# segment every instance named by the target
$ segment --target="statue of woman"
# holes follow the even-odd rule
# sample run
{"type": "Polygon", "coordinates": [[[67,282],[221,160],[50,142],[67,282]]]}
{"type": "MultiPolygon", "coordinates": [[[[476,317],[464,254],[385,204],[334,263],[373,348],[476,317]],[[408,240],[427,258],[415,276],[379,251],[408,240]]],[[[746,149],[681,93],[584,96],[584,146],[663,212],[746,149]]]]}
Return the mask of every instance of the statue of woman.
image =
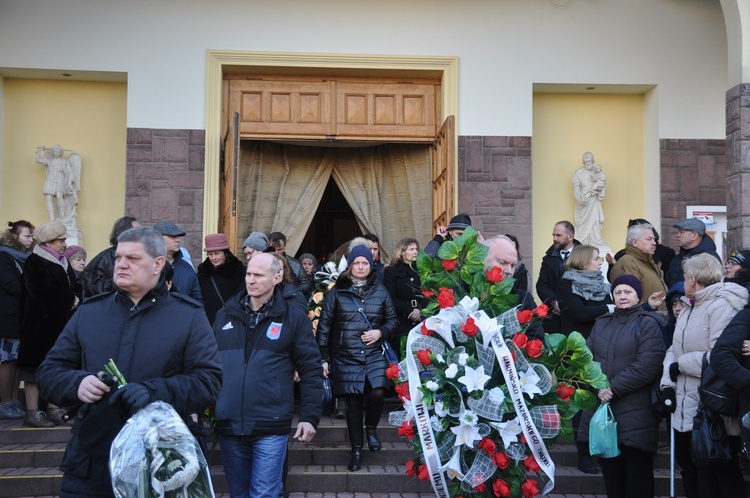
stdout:
{"type": "Polygon", "coordinates": [[[67,224],[75,224],[77,215],[76,208],[78,201],[77,193],[80,189],[81,161],[80,155],[73,151],[68,157],[64,157],[64,150],[62,146],[56,144],[51,149],[43,146],[38,146],[36,152],[36,162],[45,165],[48,169],[43,191],[46,198],[48,212],[52,221],[58,219],[67,224]],[[56,209],[54,199],[56,200],[56,209]]]}
{"type": "Polygon", "coordinates": [[[575,218],[576,234],[577,239],[583,244],[597,247],[605,245],[601,233],[604,216],[601,202],[604,198],[606,193],[606,175],[601,170],[601,166],[594,167],[594,154],[586,151],[582,156],[583,166],[576,170],[572,177],[576,202],[575,218]]]}

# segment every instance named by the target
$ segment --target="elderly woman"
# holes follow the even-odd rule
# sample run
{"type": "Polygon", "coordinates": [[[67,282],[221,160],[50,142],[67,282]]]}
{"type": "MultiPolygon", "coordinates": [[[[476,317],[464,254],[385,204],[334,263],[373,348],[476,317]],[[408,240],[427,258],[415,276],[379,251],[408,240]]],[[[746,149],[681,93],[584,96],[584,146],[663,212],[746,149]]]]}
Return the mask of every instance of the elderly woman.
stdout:
{"type": "Polygon", "coordinates": [[[326,296],[318,327],[317,339],[323,360],[324,375],[332,374],[334,397],[345,397],[347,427],[351,448],[351,459],[348,466],[350,471],[358,471],[361,467],[361,453],[363,446],[363,413],[368,445],[371,452],[380,451],[381,444],[376,430],[383,410],[385,392],[389,385],[385,372],[388,366],[383,351],[383,341],[387,341],[399,324],[391,298],[373,270],[373,261],[371,252],[367,246],[355,246],[348,255],[349,267],[339,277],[334,287],[326,296]]]}
{"type": "Polygon", "coordinates": [[[310,284],[309,287],[310,291],[310,295],[305,296],[309,298],[315,291],[315,274],[318,263],[316,257],[310,253],[303,253],[299,258],[300,263],[305,273],[305,277],[309,280],[310,284]]]}
{"type": "Polygon", "coordinates": [[[401,339],[407,336],[409,332],[414,326],[422,321],[420,310],[428,305],[421,291],[421,280],[415,269],[419,248],[418,242],[412,238],[405,238],[398,242],[391,264],[384,269],[384,284],[390,295],[399,321],[399,325],[390,339],[390,343],[394,350],[398,352],[402,350],[401,339]]]}
{"type": "MultiPolygon", "coordinates": [[[[723,272],[721,264],[713,256],[703,253],[686,259],[683,263],[685,300],[692,299],[692,305],[682,310],[677,320],[672,343],[664,359],[663,374],[660,383],[662,388],[674,388],[676,396],[676,409],[672,416],[672,425],[674,432],[675,456],[682,470],[683,485],[688,497],[718,496],[727,497],[746,496],[745,488],[736,458],[728,468],[717,471],[696,468],[691,457],[691,433],[699,402],[698,388],[700,383],[703,356],[710,351],[719,337],[735,315],[743,308],[747,301],[748,293],[745,288],[734,283],[721,282],[723,272]]],[[[728,435],[739,435],[738,419],[724,418],[728,435]]]]}
{"type": "Polygon", "coordinates": [[[66,248],[64,255],[73,271],[76,277],[76,296],[80,299],[82,299],[84,281],[83,280],[83,273],[86,265],[87,253],[83,247],[76,245],[71,245],[66,248]]]}
{"type": "Polygon", "coordinates": [[[7,223],[9,228],[0,235],[0,398],[2,402],[0,409],[0,419],[20,419],[24,417],[24,412],[18,399],[19,385],[17,368],[20,328],[20,303],[23,266],[30,253],[33,242],[34,225],[24,220],[7,223]]]}
{"type": "MultiPolygon", "coordinates": [[[[221,233],[205,235],[205,251],[207,255],[206,259],[198,266],[197,275],[200,288],[204,301],[204,308],[209,321],[212,325],[217,312],[231,296],[245,287],[245,267],[242,263],[231,251],[226,235],[221,233]]],[[[176,292],[185,292],[185,289],[177,289],[176,292]]]]}
{"type": "Polygon", "coordinates": [[[54,344],[78,305],[79,300],[75,293],[75,274],[63,255],[66,248],[66,226],[58,220],[41,223],[34,235],[39,242],[25,262],[22,281],[22,297],[20,347],[18,361],[20,372],[20,379],[25,382],[26,413],[23,425],[33,427],[51,427],[65,424],[63,409],[49,404],[46,413],[39,410],[39,393],[36,383],[36,371],[54,344]]]}
{"type": "MultiPolygon", "coordinates": [[[[614,313],[600,317],[596,321],[587,342],[595,361],[599,361],[610,382],[610,387],[599,391],[598,396],[602,403],[609,403],[617,421],[617,432],[620,455],[613,458],[599,458],[608,498],[654,497],[653,459],[657,450],[659,421],[651,412],[651,398],[652,386],[659,377],[665,352],[661,328],[664,319],[657,313],[643,311],[640,302],[643,294],[640,281],[634,276],[625,274],[615,279],[612,284],[612,293],[615,305],[614,313]]],[[[588,430],[592,412],[587,412],[582,419],[577,441],[588,441],[588,430]]]]}

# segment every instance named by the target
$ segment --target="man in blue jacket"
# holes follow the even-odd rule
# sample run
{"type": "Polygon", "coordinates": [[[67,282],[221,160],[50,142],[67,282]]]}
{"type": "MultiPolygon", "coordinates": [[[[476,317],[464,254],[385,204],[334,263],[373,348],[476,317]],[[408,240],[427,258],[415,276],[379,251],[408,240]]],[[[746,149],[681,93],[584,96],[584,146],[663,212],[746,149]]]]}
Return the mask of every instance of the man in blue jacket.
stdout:
{"type": "Polygon", "coordinates": [[[181,251],[181,238],[187,234],[170,221],[160,221],[154,225],[154,229],[162,234],[167,247],[167,262],[172,265],[174,272],[172,284],[178,293],[188,296],[202,304],[204,303],[200,289],[199,283],[195,269],[188,262],[183,259],[183,254],[181,251]]]}
{"type": "Polygon", "coordinates": [[[276,498],[280,491],[288,438],[291,428],[294,405],[294,379],[296,371],[300,379],[301,402],[299,420],[294,438],[306,443],[313,439],[322,412],[323,374],[320,352],[313,335],[311,322],[304,312],[285,301],[280,283],[284,274],[280,261],[270,254],[262,253],[249,260],[246,275],[246,289],[232,297],[218,313],[213,324],[225,373],[224,383],[216,407],[216,430],[220,434],[222,458],[228,487],[233,498],[276,498]]]}
{"type": "Polygon", "coordinates": [[[81,405],[61,466],[64,474],[59,495],[65,498],[114,497],[108,466],[110,445],[128,417],[151,402],[159,400],[170,404],[183,416],[202,410],[217,398],[222,381],[222,370],[215,338],[202,307],[192,299],[168,292],[162,273],[166,260],[166,247],[161,235],[150,227],[135,227],[120,234],[115,255],[114,282],[118,289],[92,297],[80,306],[37,371],[38,386],[44,398],[59,406],[81,405]],[[111,388],[96,376],[112,358],[128,383],[118,389],[111,388]]]}

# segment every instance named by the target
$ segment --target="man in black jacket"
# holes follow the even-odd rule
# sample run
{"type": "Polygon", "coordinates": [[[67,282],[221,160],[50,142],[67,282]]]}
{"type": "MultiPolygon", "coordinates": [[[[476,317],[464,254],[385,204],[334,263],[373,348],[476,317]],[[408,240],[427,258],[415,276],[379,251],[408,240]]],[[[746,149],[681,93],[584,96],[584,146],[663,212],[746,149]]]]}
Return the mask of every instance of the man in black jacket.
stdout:
{"type": "Polygon", "coordinates": [[[150,227],[136,227],[123,232],[118,238],[113,281],[119,289],[93,297],[80,306],[37,371],[38,384],[44,398],[60,406],[83,405],[78,414],[61,466],[63,473],[60,497],[114,497],[108,466],[110,444],[128,417],[151,402],[159,400],[169,403],[183,416],[202,409],[216,399],[221,385],[222,370],[215,338],[201,305],[190,298],[169,293],[161,273],[166,261],[166,245],[161,235],[150,227]],[[114,360],[127,383],[115,391],[96,376],[110,359],[114,360]]]}
{"type": "Polygon", "coordinates": [[[706,226],[701,220],[694,218],[691,218],[680,221],[672,226],[678,230],[675,236],[678,242],[680,248],[679,252],[670,262],[669,269],[665,275],[665,281],[668,288],[676,283],[684,280],[684,276],[682,265],[684,260],[697,254],[706,253],[716,257],[719,262],[722,262],[720,257],[716,251],[716,246],[712,238],[706,235],[706,226]]]}
{"type": "Polygon", "coordinates": [[[214,328],[226,376],[216,407],[216,428],[221,438],[221,449],[227,484],[233,497],[278,497],[280,489],[288,438],[293,417],[295,372],[299,375],[301,396],[299,421],[294,438],[306,443],[313,439],[322,412],[323,374],[320,352],[312,332],[312,323],[303,311],[286,304],[280,284],[283,275],[280,261],[268,253],[255,255],[249,262],[246,275],[246,290],[234,295],[218,313],[214,322],[214,328]]]}
{"type": "Polygon", "coordinates": [[[561,326],[560,311],[556,295],[558,286],[563,273],[563,264],[575,246],[580,244],[575,238],[575,227],[568,221],[560,221],[554,225],[553,234],[553,244],[547,251],[542,260],[539,274],[537,279],[536,288],[537,294],[542,302],[550,307],[551,313],[544,322],[544,330],[548,333],[559,332],[561,326]]]}

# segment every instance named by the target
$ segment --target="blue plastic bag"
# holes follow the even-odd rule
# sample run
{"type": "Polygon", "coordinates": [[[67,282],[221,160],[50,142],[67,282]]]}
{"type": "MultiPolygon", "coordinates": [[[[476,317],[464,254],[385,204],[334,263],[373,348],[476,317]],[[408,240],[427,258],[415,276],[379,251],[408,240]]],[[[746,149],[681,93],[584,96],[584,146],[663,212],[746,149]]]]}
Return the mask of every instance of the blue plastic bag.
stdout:
{"type": "Polygon", "coordinates": [[[617,423],[608,402],[599,407],[591,419],[589,429],[589,449],[591,455],[599,456],[605,458],[612,458],[618,456],[620,453],[617,440],[617,423]]]}

